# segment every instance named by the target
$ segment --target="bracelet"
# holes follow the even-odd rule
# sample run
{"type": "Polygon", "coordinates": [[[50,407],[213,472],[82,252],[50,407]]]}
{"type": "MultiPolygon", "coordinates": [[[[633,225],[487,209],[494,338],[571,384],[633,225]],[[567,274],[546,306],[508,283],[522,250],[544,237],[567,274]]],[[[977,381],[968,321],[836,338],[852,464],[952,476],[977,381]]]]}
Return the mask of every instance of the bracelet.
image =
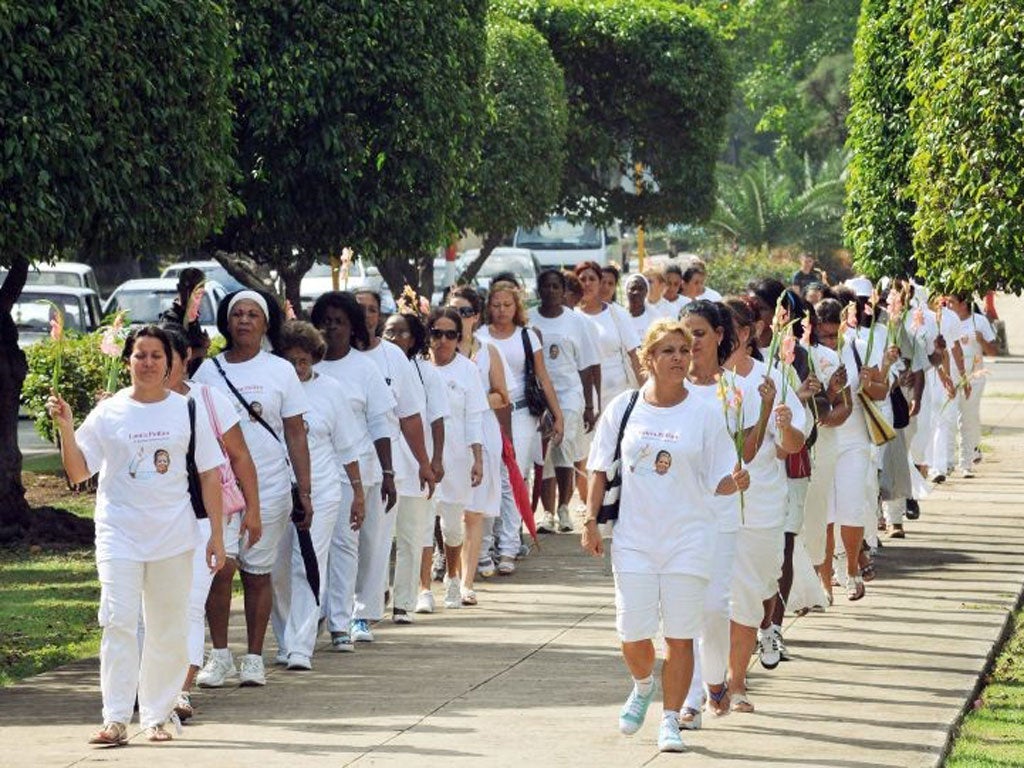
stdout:
{"type": "Polygon", "coordinates": [[[382,474],[387,475],[394,476],[395,474],[394,470],[382,470],[382,474]]]}
{"type": "Polygon", "coordinates": [[[300,491],[298,495],[302,498],[311,498],[311,493],[309,492],[302,492],[300,491]]]}
{"type": "Polygon", "coordinates": [[[597,524],[598,522],[597,518],[592,518],[588,517],[584,522],[584,525],[591,523],[597,524]]]}

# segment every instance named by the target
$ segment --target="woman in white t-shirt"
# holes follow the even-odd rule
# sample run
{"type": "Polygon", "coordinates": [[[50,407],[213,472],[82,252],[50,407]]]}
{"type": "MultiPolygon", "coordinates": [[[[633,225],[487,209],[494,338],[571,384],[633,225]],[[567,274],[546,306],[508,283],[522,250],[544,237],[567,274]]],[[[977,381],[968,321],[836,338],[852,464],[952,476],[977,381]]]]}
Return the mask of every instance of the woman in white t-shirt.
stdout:
{"type": "MultiPolygon", "coordinates": [[[[239,558],[247,621],[247,654],[242,657],[237,674],[241,686],[264,686],[266,681],[262,650],[273,603],[288,599],[277,592],[279,585],[272,583],[272,573],[278,559],[281,540],[291,522],[293,506],[292,479],[297,483],[297,502],[305,516],[295,524],[308,528],[312,520],[310,465],[303,415],[308,409],[307,398],[291,364],[265,350],[265,343],[273,347],[280,327],[282,311],[271,295],[244,289],[227,296],[218,309],[218,328],[227,340],[225,351],[202,364],[193,379],[218,389],[232,402],[257,471],[263,536],[242,549],[239,558]]],[[[230,649],[215,646],[197,680],[200,687],[221,687],[236,671],[230,649]]],[[[215,578],[210,594],[231,590],[230,580],[215,578]]],[[[215,602],[220,611],[230,610],[230,600],[219,596],[215,602]]]]}
{"type": "Polygon", "coordinates": [[[188,608],[197,525],[189,490],[187,463],[190,440],[194,437],[194,457],[203,505],[211,523],[204,559],[211,573],[221,568],[225,560],[219,467],[224,458],[211,431],[201,423],[191,429],[188,399],[165,388],[174,352],[166,332],[153,325],[131,332],[124,345],[123,358],[128,361],[132,385],[98,404],[76,431],[70,406],[58,394],[47,399],[47,409],[59,432],[63,465],[70,481],[79,484],[99,472],[95,516],[97,569],[101,588],[98,622],[103,629],[100,676],[104,725],[89,741],[101,745],[127,744],[127,728],[137,696],[141,723],[150,741],[165,742],[173,738],[164,726],[171,717],[181,686],[181,675],[188,662],[188,608]],[[144,612],[147,629],[140,653],[138,633],[140,611],[144,612]]]}
{"type": "Polygon", "coordinates": [[[603,410],[617,395],[630,387],[632,381],[643,382],[637,354],[640,339],[630,321],[629,313],[620,306],[602,302],[599,292],[601,270],[595,262],[584,262],[575,267],[575,273],[581,283],[583,296],[575,311],[590,320],[595,333],[595,340],[601,364],[600,397],[599,410],[603,410]]]}
{"type": "Polygon", "coordinates": [[[449,414],[445,419],[444,476],[436,491],[437,503],[445,552],[446,569],[444,602],[446,608],[460,608],[468,594],[462,590],[462,546],[464,539],[463,518],[473,499],[473,489],[480,485],[483,474],[483,417],[489,408],[475,365],[457,351],[462,332],[461,316],[452,308],[445,307],[434,311],[427,324],[432,362],[445,384],[449,402],[449,414]]]}
{"type": "MultiPolygon", "coordinates": [[[[431,572],[436,512],[436,498],[411,483],[401,484],[396,514],[394,589],[392,597],[392,617],[395,624],[412,624],[411,612],[432,613],[435,605],[432,589],[431,572]]],[[[435,481],[440,482],[444,477],[445,418],[449,413],[447,388],[436,370],[424,357],[427,347],[427,331],[417,314],[404,310],[389,316],[383,330],[383,339],[400,348],[413,365],[424,404],[422,412],[424,433],[435,481]]],[[[408,465],[414,465],[407,444],[399,443],[399,450],[406,456],[408,465]]]]}
{"type": "Polygon", "coordinates": [[[357,430],[353,428],[357,421],[341,384],[330,376],[313,370],[322,359],[327,347],[321,333],[310,323],[292,320],[283,325],[280,344],[281,355],[292,364],[306,394],[310,407],[303,417],[309,446],[313,506],[317,510],[309,530],[319,572],[319,592],[314,594],[308,582],[298,538],[291,535],[291,559],[282,563],[285,572],[280,577],[282,584],[290,581],[290,588],[281,591],[289,596],[288,606],[278,606],[287,620],[280,636],[284,642],[277,657],[291,670],[309,670],[319,626],[322,605],[326,596],[328,558],[334,531],[341,517],[351,531],[358,531],[364,519],[365,507],[359,464],[360,444],[356,442],[357,430]]]}
{"type": "Polygon", "coordinates": [[[473,491],[473,498],[464,516],[465,540],[462,552],[462,588],[463,604],[474,605],[478,602],[474,586],[482,545],[484,528],[492,524],[500,514],[502,502],[502,473],[506,471],[502,459],[503,442],[502,431],[511,434],[511,426],[505,364],[501,354],[493,344],[484,344],[475,337],[475,330],[482,316],[483,303],[479,293],[473,287],[461,286],[452,290],[447,303],[460,315],[462,334],[459,343],[459,352],[475,364],[489,406],[483,416],[483,472],[481,482],[473,491]]]}
{"type": "MultiPolygon", "coordinates": [[[[233,574],[241,540],[244,535],[253,542],[260,538],[258,482],[254,465],[239,424],[239,419],[231,402],[223,393],[207,385],[188,382],[185,377],[191,353],[189,340],[181,326],[168,324],[163,327],[173,345],[172,365],[166,388],[184,396],[191,396],[197,407],[196,424],[205,425],[219,437],[219,443],[245,499],[245,510],[223,510],[223,524],[226,558],[222,570],[233,574]]],[[[199,534],[193,562],[193,573],[188,612],[189,667],[174,710],[183,722],[194,715],[190,694],[196,675],[203,664],[206,621],[206,608],[213,576],[206,564],[202,545],[210,535],[210,522],[208,518],[198,520],[199,534]]],[[[211,611],[210,631],[215,647],[227,647],[227,613],[211,611]]]]}
{"type": "MultiPolygon", "coordinates": [[[[525,395],[526,387],[526,345],[531,350],[534,374],[546,397],[550,415],[550,440],[553,445],[559,444],[564,433],[564,422],[559,403],[547,373],[541,340],[536,333],[526,329],[528,318],[520,289],[511,282],[501,281],[491,285],[487,301],[487,324],[478,331],[478,338],[483,343],[490,343],[498,349],[507,366],[507,384],[511,407],[512,440],[518,467],[525,481],[529,482],[530,469],[543,464],[542,444],[538,418],[530,413],[525,395]]],[[[498,573],[509,576],[515,569],[515,559],[520,546],[521,519],[513,506],[503,504],[501,516],[501,534],[498,541],[499,555],[498,573]]]]}
{"type": "Polygon", "coordinates": [[[732,712],[753,712],[754,706],[746,694],[746,673],[751,653],[757,645],[763,667],[774,668],[780,659],[775,635],[771,630],[772,610],[782,571],[784,548],[784,528],[788,490],[782,456],[797,452],[804,444],[804,409],[791,386],[782,398],[782,380],[779,372],[751,356],[751,341],[738,334],[738,342],[724,367],[742,393],[744,433],[743,457],[750,474],[750,493],[745,496],[737,538],[731,592],[731,646],[728,678],[732,712]]]}
{"type": "Polygon", "coordinates": [[[562,412],[565,429],[561,443],[549,450],[545,459],[542,498],[546,512],[538,527],[539,533],[570,532],[573,527],[568,507],[571,498],[576,470],[585,471],[585,459],[589,441],[587,437],[596,423],[595,399],[599,386],[600,364],[590,322],[578,313],[570,311],[563,306],[565,276],[560,270],[546,269],[537,278],[537,289],[542,303],[529,311],[530,324],[542,340],[546,367],[562,412]]]}
{"type": "Polygon", "coordinates": [[[604,546],[598,528],[598,519],[609,478],[614,469],[618,435],[625,419],[619,467],[620,499],[611,557],[615,580],[617,625],[624,659],[635,684],[620,713],[619,728],[628,735],[639,731],[653,696],[654,640],[661,623],[667,652],[662,671],[664,714],[657,743],[662,751],[680,751],[684,748],[679,732],[679,715],[693,670],[693,641],[702,631],[705,594],[714,563],[712,559],[718,524],[708,500],[715,494],[727,495],[747,488],[748,474],[736,466],[736,454],[723,427],[720,411],[692,395],[686,381],[691,355],[692,336],[676,321],[665,319],[654,324],[645,338],[640,357],[651,378],[636,397],[625,392],[609,404],[599,420],[588,461],[591,472],[588,507],[582,545],[591,555],[602,556],[604,546]]]}
{"type": "Polygon", "coordinates": [[[948,305],[960,321],[960,331],[959,340],[962,351],[963,366],[961,376],[958,381],[957,402],[959,413],[958,423],[959,445],[958,467],[963,478],[974,478],[973,464],[980,456],[981,423],[980,406],[985,384],[984,355],[996,355],[995,334],[986,316],[973,311],[972,298],[965,294],[952,294],[947,297],[948,305]]]}
{"type": "MultiPolygon", "coordinates": [[[[352,295],[344,292],[327,292],[318,298],[311,312],[311,320],[323,335],[326,345],[324,357],[315,367],[316,371],[332,378],[340,384],[355,420],[347,426],[360,450],[360,475],[364,492],[364,520],[358,531],[353,531],[346,516],[339,516],[334,527],[328,560],[328,585],[323,612],[327,620],[333,650],[343,652],[354,651],[353,629],[357,576],[373,558],[365,555],[367,548],[375,547],[381,538],[377,534],[387,511],[397,502],[392,455],[393,419],[395,399],[378,368],[358,347],[369,343],[365,314],[352,295]]],[[[349,496],[354,492],[350,487],[342,491],[349,496]]],[[[342,484],[348,481],[347,475],[342,475],[342,484]]]]}
{"type": "Polygon", "coordinates": [[[646,301],[649,293],[649,284],[645,276],[635,272],[625,282],[626,308],[629,314],[629,320],[635,331],[638,338],[642,339],[652,323],[665,316],[646,301]]]}

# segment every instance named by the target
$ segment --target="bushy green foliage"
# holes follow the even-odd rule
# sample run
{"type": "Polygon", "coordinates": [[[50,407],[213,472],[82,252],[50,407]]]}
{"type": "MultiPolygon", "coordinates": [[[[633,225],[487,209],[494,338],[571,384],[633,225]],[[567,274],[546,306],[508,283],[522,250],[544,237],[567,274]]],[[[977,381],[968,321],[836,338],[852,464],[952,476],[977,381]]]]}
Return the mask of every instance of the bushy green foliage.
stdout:
{"type": "Polygon", "coordinates": [[[745,293],[750,283],[757,280],[768,278],[778,279],[785,285],[789,285],[794,273],[798,268],[798,264],[790,258],[773,256],[763,249],[741,249],[736,251],[720,251],[706,261],[707,273],[706,284],[725,296],[745,293]]]}
{"type": "Polygon", "coordinates": [[[479,162],[472,175],[471,188],[466,196],[463,224],[477,233],[499,235],[510,232],[520,225],[531,226],[542,222],[558,202],[566,150],[567,108],[563,73],[543,36],[532,27],[493,13],[488,21],[485,75],[483,79],[484,105],[482,144],[479,162]]]}
{"type": "Polygon", "coordinates": [[[68,248],[101,256],[196,241],[221,221],[226,205],[226,182],[231,172],[228,21],[223,4],[215,1],[130,0],[0,3],[0,223],[0,263],[9,263],[13,256],[48,257],[68,248]]]}
{"type": "Polygon", "coordinates": [[[851,80],[850,136],[847,145],[851,155],[844,226],[858,269],[872,277],[908,275],[914,273],[912,217],[916,206],[907,188],[909,183],[909,163],[914,147],[909,111],[912,96],[907,81],[908,68],[915,54],[910,40],[909,13],[913,0],[864,0],[855,47],[855,65],[851,80]]]}
{"type": "MultiPolygon", "coordinates": [[[[107,358],[100,350],[101,331],[88,334],[68,334],[62,342],[62,372],[59,384],[60,395],[71,405],[76,428],[95,406],[97,395],[106,389],[107,381],[107,358]]],[[[22,404],[35,420],[36,431],[47,441],[55,440],[54,424],[45,411],[45,402],[50,393],[58,343],[47,337],[27,348],[28,373],[22,388],[22,404]]],[[[130,383],[127,368],[121,367],[119,386],[126,386],[130,383]]]]}
{"type": "MultiPolygon", "coordinates": [[[[1024,8],[1018,0],[963,1],[947,16],[948,30],[937,44],[937,68],[915,80],[914,121],[915,152],[911,164],[911,190],[916,200],[915,242],[920,270],[936,286],[970,292],[996,288],[1016,292],[1024,290],[1024,52],[1024,8]]],[[[913,23],[927,24],[926,11],[918,9],[913,23]]]]}
{"type": "Polygon", "coordinates": [[[650,0],[594,0],[584,3],[567,0],[499,0],[496,7],[516,19],[531,23],[545,36],[565,73],[569,107],[568,156],[562,187],[563,202],[571,209],[585,208],[631,224],[642,221],[653,226],[708,218],[714,207],[714,168],[723,135],[731,93],[730,67],[719,38],[705,15],[679,4],[650,0]],[[635,162],[642,163],[658,185],[638,196],[620,186],[621,177],[633,178],[635,162]]]}

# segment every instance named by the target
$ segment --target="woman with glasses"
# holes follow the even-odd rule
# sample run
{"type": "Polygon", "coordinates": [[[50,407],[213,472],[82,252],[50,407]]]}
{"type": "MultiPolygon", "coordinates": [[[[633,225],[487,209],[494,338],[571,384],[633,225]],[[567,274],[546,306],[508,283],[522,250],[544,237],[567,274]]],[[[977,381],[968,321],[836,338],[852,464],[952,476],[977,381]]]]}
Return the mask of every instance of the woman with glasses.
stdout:
{"type": "MultiPolygon", "coordinates": [[[[552,445],[561,442],[564,426],[561,409],[547,373],[541,341],[536,333],[527,329],[528,319],[520,288],[509,282],[499,282],[491,285],[487,303],[487,324],[477,333],[481,342],[493,344],[500,352],[508,367],[508,390],[511,406],[512,439],[517,463],[524,480],[528,480],[530,469],[543,463],[539,417],[530,414],[526,397],[526,355],[528,349],[532,358],[534,374],[544,393],[551,419],[550,433],[552,445]]],[[[499,542],[499,575],[511,575],[515,570],[515,562],[521,543],[521,520],[517,512],[503,504],[499,542]]]]}
{"type": "MultiPolygon", "coordinates": [[[[481,554],[484,528],[489,524],[493,531],[493,521],[500,515],[503,503],[514,504],[502,458],[502,426],[507,434],[511,434],[511,426],[505,367],[501,354],[492,344],[481,343],[473,334],[480,319],[483,305],[480,295],[472,287],[460,286],[451,291],[448,303],[459,314],[462,332],[458,350],[468,359],[474,362],[488,400],[488,409],[483,415],[483,473],[481,482],[473,491],[473,498],[464,516],[465,540],[462,552],[462,595],[464,604],[475,605],[478,599],[473,588],[481,554]]],[[[488,553],[484,553],[491,564],[489,575],[493,575],[493,564],[488,553]]],[[[489,572],[485,562],[484,573],[489,572]]]]}
{"type": "MultiPolygon", "coordinates": [[[[432,613],[435,606],[431,585],[430,569],[436,509],[436,502],[425,491],[403,486],[396,512],[396,551],[392,619],[397,624],[412,623],[411,612],[432,613]]],[[[424,360],[428,345],[426,328],[412,309],[393,314],[386,321],[382,334],[384,339],[402,350],[415,368],[425,401],[423,429],[435,479],[441,481],[444,476],[443,462],[445,438],[444,418],[449,414],[447,390],[438,372],[424,360]]]]}
{"type": "MultiPolygon", "coordinates": [[[[345,516],[339,517],[333,531],[328,562],[327,590],[323,608],[331,636],[332,648],[337,651],[354,650],[355,596],[357,582],[370,579],[365,569],[381,555],[371,555],[370,551],[379,546],[384,518],[397,499],[392,458],[392,417],[396,403],[377,366],[357,349],[370,341],[364,313],[351,294],[340,292],[328,292],[318,298],[311,312],[311,320],[324,336],[326,347],[323,358],[315,367],[316,372],[332,378],[340,384],[354,417],[349,427],[355,444],[361,447],[359,466],[364,492],[364,520],[358,532],[353,531],[345,516]]],[[[355,495],[344,474],[342,509],[355,495]]],[[[358,627],[369,633],[369,625],[358,627]]]]}
{"type": "MultiPolygon", "coordinates": [[[[431,361],[443,380],[447,391],[450,413],[445,419],[444,476],[437,488],[437,508],[441,523],[446,565],[445,590],[445,608],[459,608],[464,603],[473,604],[472,596],[462,588],[462,546],[464,539],[463,517],[473,499],[473,489],[480,485],[483,475],[483,416],[489,409],[475,364],[457,351],[462,335],[462,322],[457,310],[447,307],[435,310],[428,321],[431,361]]],[[[475,571],[475,560],[470,564],[475,571]]]]}

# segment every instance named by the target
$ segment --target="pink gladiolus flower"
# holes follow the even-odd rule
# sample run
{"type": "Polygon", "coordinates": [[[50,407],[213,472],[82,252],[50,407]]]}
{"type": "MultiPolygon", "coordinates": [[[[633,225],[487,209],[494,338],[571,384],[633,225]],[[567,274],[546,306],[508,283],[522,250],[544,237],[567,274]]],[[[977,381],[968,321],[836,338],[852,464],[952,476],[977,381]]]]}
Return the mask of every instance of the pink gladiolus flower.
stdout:
{"type": "Polygon", "coordinates": [[[782,362],[788,365],[793,365],[795,358],[795,354],[796,338],[791,333],[782,339],[780,351],[780,358],[782,362]]]}
{"type": "Polygon", "coordinates": [[[902,314],[903,306],[902,295],[897,290],[890,290],[887,301],[887,312],[891,319],[895,320],[902,314]]]}
{"type": "Polygon", "coordinates": [[[344,267],[348,267],[351,263],[353,259],[353,250],[349,247],[345,247],[342,251],[340,259],[341,263],[344,267]]]}
{"type": "Polygon", "coordinates": [[[116,331],[112,325],[102,335],[100,346],[101,352],[105,355],[111,357],[120,357],[121,351],[121,346],[118,342],[116,331]]]}
{"type": "Polygon", "coordinates": [[[429,301],[424,297],[420,295],[418,304],[419,308],[419,312],[424,316],[429,315],[431,310],[429,301]]]}
{"type": "Polygon", "coordinates": [[[285,299],[285,304],[284,311],[286,319],[290,321],[297,319],[297,317],[293,307],[289,300],[285,299]]]}
{"type": "Polygon", "coordinates": [[[912,318],[911,328],[915,333],[925,326],[925,317],[923,308],[919,306],[914,311],[912,318]]]}
{"type": "Polygon", "coordinates": [[[63,338],[64,328],[64,320],[63,315],[59,310],[55,310],[55,316],[50,321],[50,335],[52,340],[59,341],[63,338]]]}

